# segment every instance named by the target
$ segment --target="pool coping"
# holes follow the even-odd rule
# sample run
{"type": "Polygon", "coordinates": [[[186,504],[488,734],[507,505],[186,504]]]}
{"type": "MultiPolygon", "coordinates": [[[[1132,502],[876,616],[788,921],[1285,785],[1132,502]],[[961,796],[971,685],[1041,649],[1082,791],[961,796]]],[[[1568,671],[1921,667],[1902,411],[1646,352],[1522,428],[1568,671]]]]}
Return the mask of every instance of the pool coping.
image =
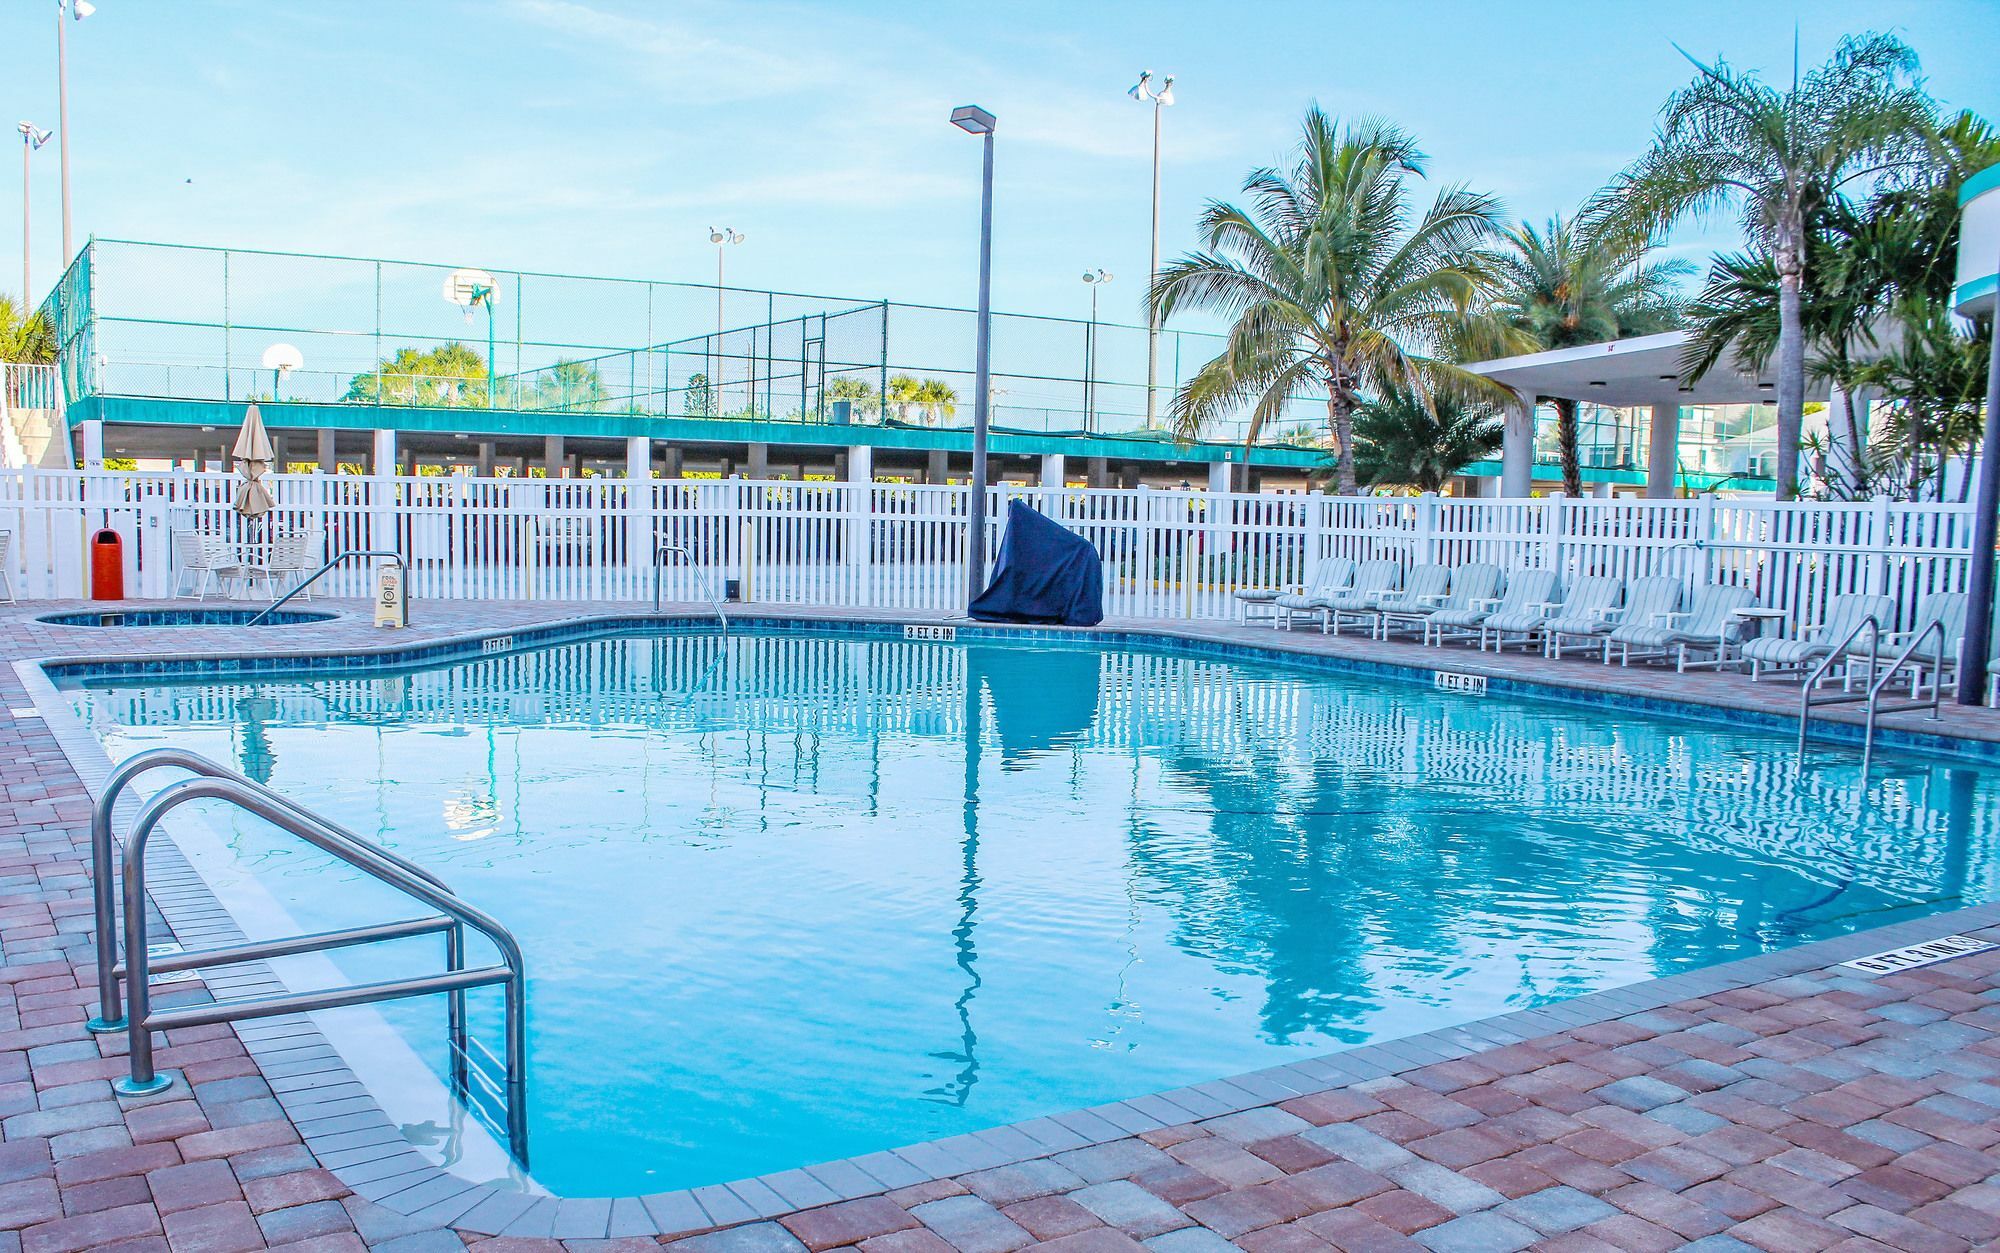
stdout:
{"type": "MultiPolygon", "coordinates": [[[[1495,1048],[1825,967],[1905,944],[2000,926],[2000,900],[1935,914],[1477,1020],[1234,1075],[954,1136],[741,1179],[634,1197],[557,1197],[464,1176],[419,1154],[308,1014],[235,1023],[236,1031],[311,1153],[355,1194],[413,1220],[482,1235],[567,1239],[681,1235],[740,1224],[1039,1158],[1396,1075],[1495,1048]]],[[[486,656],[484,641],[506,636],[514,650],[646,628],[706,629],[712,614],[679,610],[661,614],[585,614],[525,628],[463,632],[428,641],[346,649],[156,654],[141,662],[115,656],[45,658],[14,663],[29,696],[73,768],[95,797],[109,764],[100,744],[58,691],[54,678],[102,667],[102,677],[164,677],[206,672],[265,674],[297,668],[302,659],[361,661],[374,667],[426,665],[463,655],[486,656]]],[[[847,616],[813,610],[796,615],[747,614],[732,621],[780,630],[872,628],[887,636],[907,625],[948,625],[977,637],[1033,638],[1037,634],[1089,643],[1161,641],[1180,651],[1339,663],[1325,668],[1419,682],[1437,669],[1218,640],[1159,626],[1096,628],[1010,627],[928,617],[847,616]]],[[[171,840],[155,843],[165,859],[150,874],[154,904],[182,943],[220,943],[242,937],[227,907],[171,840]]],[[[1561,700],[1581,692],[1619,699],[1582,701],[1712,722],[1749,713],[1777,722],[1766,710],[1732,710],[1500,677],[1502,694],[1561,700]]],[[[203,976],[209,990],[233,996],[284,988],[277,974],[261,963],[221,969],[203,976]]],[[[1916,733],[1916,740],[1951,740],[1948,755],[2000,759],[2000,745],[1984,738],[1916,733]]],[[[1923,743],[1899,746],[1938,753],[1923,743]]]]}

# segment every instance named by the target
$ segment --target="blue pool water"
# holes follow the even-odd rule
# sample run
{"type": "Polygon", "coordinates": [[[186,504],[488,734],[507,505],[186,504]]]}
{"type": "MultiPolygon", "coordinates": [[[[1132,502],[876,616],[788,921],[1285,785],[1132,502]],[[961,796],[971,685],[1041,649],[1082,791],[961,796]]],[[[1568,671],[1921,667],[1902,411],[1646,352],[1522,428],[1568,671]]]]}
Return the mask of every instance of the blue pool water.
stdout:
{"type": "MultiPolygon", "coordinates": [[[[515,930],[528,957],[534,1173],[559,1193],[617,1195],[725,1180],[956,1133],[1257,1068],[1995,897],[1997,778],[1972,765],[1891,757],[1859,814],[1851,753],[1795,780],[1785,736],[1559,704],[1441,694],[1412,684],[1146,649],[987,642],[959,645],[793,632],[607,638],[422,669],[235,681],[100,680],[71,696],[114,756],[169,742],[216,756],[428,866],[515,930]]],[[[310,928],[411,915],[409,909],[303,846],[217,812],[241,860],[310,928]]],[[[413,1001],[386,1011],[435,1065],[442,1009],[413,1001]]],[[[434,944],[343,956],[363,976],[431,967],[434,944]]]]}

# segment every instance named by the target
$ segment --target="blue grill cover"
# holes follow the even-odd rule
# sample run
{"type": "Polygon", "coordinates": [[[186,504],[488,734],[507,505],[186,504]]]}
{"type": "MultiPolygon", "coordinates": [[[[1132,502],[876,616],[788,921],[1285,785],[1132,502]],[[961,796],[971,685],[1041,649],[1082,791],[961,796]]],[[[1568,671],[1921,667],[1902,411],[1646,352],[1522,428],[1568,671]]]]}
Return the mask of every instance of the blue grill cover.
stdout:
{"type": "Polygon", "coordinates": [[[971,618],[986,621],[1092,626],[1103,621],[1101,559],[1091,544],[1018,500],[1009,503],[1008,519],[990,584],[968,607],[971,618]]]}

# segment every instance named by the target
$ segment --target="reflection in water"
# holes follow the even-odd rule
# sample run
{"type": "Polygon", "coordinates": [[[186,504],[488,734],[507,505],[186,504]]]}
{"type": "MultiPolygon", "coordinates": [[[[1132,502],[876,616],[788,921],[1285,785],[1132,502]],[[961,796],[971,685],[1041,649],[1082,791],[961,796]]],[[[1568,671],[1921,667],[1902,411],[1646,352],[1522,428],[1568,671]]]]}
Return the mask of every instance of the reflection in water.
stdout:
{"type": "MultiPolygon", "coordinates": [[[[571,1192],[647,1192],[852,1154],[1189,1082],[1727,959],[1996,895],[1995,777],[1968,766],[1902,758],[1863,795],[1852,767],[1793,776],[1782,739],[1733,731],[1138,649],[925,643],[788,633],[604,639],[431,669],[280,681],[101,685],[77,700],[115,756],[167,740],[233,759],[251,774],[426,864],[517,930],[528,957],[539,1176],[571,1192]]],[[[241,861],[311,929],[401,917],[347,870],[246,820],[230,820],[241,861]]],[[[436,1046],[438,1010],[414,1003],[387,1011],[420,1050],[436,1046]]],[[[343,954],[361,977],[411,971],[393,956],[343,954]]]]}

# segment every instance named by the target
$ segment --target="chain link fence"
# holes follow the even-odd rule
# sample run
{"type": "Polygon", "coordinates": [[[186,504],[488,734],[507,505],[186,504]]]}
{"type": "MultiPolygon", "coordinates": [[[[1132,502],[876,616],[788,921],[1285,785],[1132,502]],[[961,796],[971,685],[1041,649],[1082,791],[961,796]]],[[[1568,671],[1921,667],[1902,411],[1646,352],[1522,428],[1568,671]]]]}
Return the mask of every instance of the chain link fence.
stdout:
{"type": "MultiPolygon", "coordinates": [[[[69,393],[239,402],[254,400],[726,418],[778,422],[964,427],[972,421],[976,316],[972,310],[679,283],[464,268],[438,264],[95,239],[79,256],[48,309],[63,341],[69,393]],[[294,347],[303,363],[280,370],[266,366],[266,351],[279,343],[294,347]]],[[[1124,433],[1147,430],[1146,328],[1080,320],[996,313],[993,318],[991,420],[996,427],[1036,432],[1124,433]]],[[[1163,427],[1174,391],[1223,347],[1218,335],[1169,330],[1161,332],[1153,427],[1163,427]]],[[[1267,442],[1314,443],[1323,425],[1324,401],[1304,397],[1262,436],[1267,442]]],[[[1209,428],[1204,437],[1229,443],[1244,438],[1240,420],[1209,428]]]]}

